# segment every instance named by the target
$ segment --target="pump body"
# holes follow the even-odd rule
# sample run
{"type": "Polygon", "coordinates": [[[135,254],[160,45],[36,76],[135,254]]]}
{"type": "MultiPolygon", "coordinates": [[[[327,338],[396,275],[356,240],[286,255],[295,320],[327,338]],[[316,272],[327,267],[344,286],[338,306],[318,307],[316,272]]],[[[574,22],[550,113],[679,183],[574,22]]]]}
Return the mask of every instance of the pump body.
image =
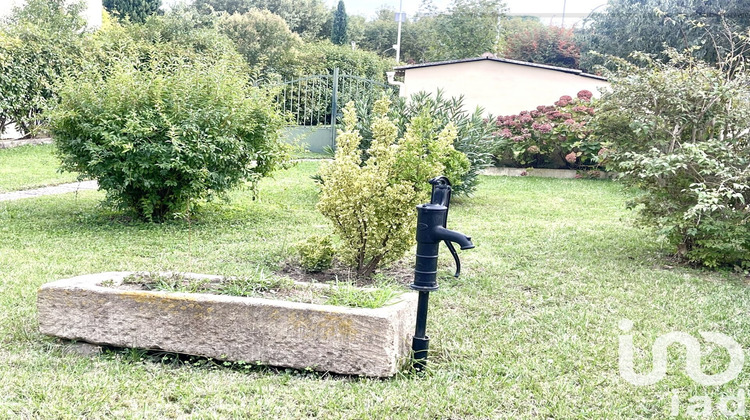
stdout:
{"type": "Polygon", "coordinates": [[[430,338],[426,335],[426,322],[429,296],[429,292],[438,290],[437,277],[437,266],[440,242],[445,242],[454,257],[457,266],[456,277],[460,275],[460,261],[452,244],[457,242],[462,250],[474,248],[471,238],[463,234],[446,228],[451,191],[450,182],[446,177],[438,177],[429,181],[433,185],[431,203],[417,205],[417,231],[416,235],[417,245],[414,281],[410,287],[414,290],[419,291],[419,298],[417,312],[416,328],[412,346],[415,360],[415,366],[419,371],[425,367],[430,338]]]}

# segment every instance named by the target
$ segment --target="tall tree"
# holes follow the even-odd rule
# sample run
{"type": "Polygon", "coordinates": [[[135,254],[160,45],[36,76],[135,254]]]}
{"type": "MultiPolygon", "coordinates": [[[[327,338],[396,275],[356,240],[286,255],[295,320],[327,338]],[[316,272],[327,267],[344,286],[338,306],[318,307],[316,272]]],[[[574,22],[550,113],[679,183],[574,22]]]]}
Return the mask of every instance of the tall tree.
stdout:
{"type": "Polygon", "coordinates": [[[478,56],[485,52],[495,51],[500,37],[500,20],[505,9],[504,3],[500,0],[453,0],[447,12],[443,14],[436,16],[432,22],[435,39],[431,46],[429,55],[431,60],[441,60],[460,59],[478,56]]]}
{"type": "Polygon", "coordinates": [[[584,52],[581,61],[581,66],[590,70],[594,65],[603,63],[602,59],[590,53],[592,51],[626,58],[632,51],[640,51],[655,55],[661,59],[665,58],[665,47],[671,47],[680,50],[691,49],[694,56],[709,62],[714,62],[733,48],[726,36],[727,31],[745,31],[750,24],[750,0],[609,0],[607,7],[603,12],[593,14],[578,32],[577,36],[584,52]]]}
{"type": "Polygon", "coordinates": [[[331,33],[323,33],[322,29],[329,15],[329,11],[325,7],[322,0],[195,0],[194,5],[200,10],[205,12],[218,11],[225,11],[230,14],[237,13],[245,13],[254,8],[267,10],[282,17],[292,31],[307,39],[315,39],[328,38],[331,33]]]}
{"type": "Polygon", "coordinates": [[[48,105],[56,101],[58,90],[57,83],[65,73],[78,71],[82,64],[81,59],[84,42],[86,21],[81,17],[84,4],[60,0],[28,0],[23,8],[14,8],[12,14],[0,26],[0,134],[8,123],[14,123],[19,130],[26,134],[32,133],[36,129],[44,126],[46,122],[43,112],[48,105]]]}
{"type": "Polygon", "coordinates": [[[338,45],[342,45],[348,42],[347,30],[348,18],[343,0],[339,0],[336,11],[334,13],[333,23],[332,27],[331,38],[332,43],[338,45]]]}
{"type": "Polygon", "coordinates": [[[103,0],[103,6],[110,12],[115,13],[124,18],[127,17],[134,22],[141,22],[145,21],[147,17],[152,15],[158,11],[161,5],[161,0],[103,0]]]}
{"type": "Polygon", "coordinates": [[[503,57],[518,60],[569,68],[578,68],[580,56],[580,51],[574,40],[573,30],[561,27],[545,25],[540,22],[538,18],[513,17],[503,20],[501,45],[498,51],[503,57]]]}
{"type": "Polygon", "coordinates": [[[251,9],[250,11],[243,14],[222,15],[218,22],[218,29],[234,41],[238,52],[244,56],[250,66],[260,74],[274,73],[289,77],[288,71],[295,59],[303,42],[298,35],[292,32],[282,18],[266,10],[251,9]]]}

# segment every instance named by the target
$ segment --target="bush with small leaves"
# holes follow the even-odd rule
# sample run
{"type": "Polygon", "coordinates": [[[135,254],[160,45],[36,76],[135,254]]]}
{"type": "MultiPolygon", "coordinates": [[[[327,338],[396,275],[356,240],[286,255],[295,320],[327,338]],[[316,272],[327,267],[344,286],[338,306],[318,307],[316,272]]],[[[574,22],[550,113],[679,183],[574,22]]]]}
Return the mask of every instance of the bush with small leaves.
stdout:
{"type": "Polygon", "coordinates": [[[712,66],[670,50],[671,62],[663,63],[642,55],[645,66],[641,67],[621,62],[624,67],[621,72],[611,75],[612,91],[603,95],[593,125],[599,136],[610,140],[601,153],[601,158],[629,184],[637,187],[642,193],[630,205],[639,210],[641,223],[657,228],[683,259],[710,267],[725,266],[750,267],[750,134],[747,123],[750,118],[750,74],[733,66],[742,61],[730,56],[719,66],[712,66]]]}
{"type": "Polygon", "coordinates": [[[133,22],[143,22],[150,16],[158,12],[158,11],[161,6],[161,0],[104,0],[103,5],[109,12],[117,14],[120,17],[124,19],[126,18],[133,22]]]}
{"type": "Polygon", "coordinates": [[[316,235],[298,243],[297,248],[300,259],[300,265],[308,272],[318,272],[323,271],[331,267],[333,261],[334,249],[330,237],[316,235]]]}
{"type": "MultiPolygon", "coordinates": [[[[462,173],[452,173],[449,177],[453,184],[453,194],[469,194],[475,190],[479,180],[478,176],[483,168],[491,165],[493,157],[490,151],[493,146],[495,127],[494,122],[484,117],[484,109],[478,107],[472,112],[465,111],[464,97],[447,97],[440,89],[434,94],[422,91],[413,94],[409,97],[396,97],[393,104],[389,109],[388,116],[397,124],[399,136],[404,134],[413,118],[425,112],[432,116],[435,134],[451,123],[455,124],[457,135],[453,145],[455,149],[466,155],[470,164],[469,169],[462,173]]],[[[371,125],[372,120],[371,103],[377,98],[372,98],[367,95],[361,95],[355,102],[359,119],[356,128],[364,138],[359,147],[366,152],[372,138],[371,125]]]]}
{"type": "Polygon", "coordinates": [[[188,66],[179,56],[169,60],[117,64],[105,72],[96,67],[66,81],[60,91],[60,104],[51,114],[51,129],[63,168],[97,179],[101,189],[106,190],[108,201],[118,207],[132,210],[144,220],[161,220],[170,215],[189,214],[191,203],[221,195],[245,181],[253,183],[277,168],[286,158],[286,150],[277,139],[282,120],[268,96],[257,88],[249,86],[243,68],[231,60],[191,59],[188,66]]]}
{"type": "Polygon", "coordinates": [[[371,130],[373,139],[365,155],[359,148],[362,137],[356,128],[357,118],[354,103],[350,101],[344,110],[344,126],[337,138],[337,148],[334,161],[324,166],[319,173],[322,183],[320,198],[317,207],[321,213],[332,221],[334,230],[341,238],[342,244],[337,253],[343,261],[355,268],[359,277],[370,277],[378,266],[401,258],[414,242],[416,223],[416,205],[429,200],[430,185],[427,180],[439,175],[463,174],[469,169],[469,162],[464,154],[455,150],[453,146],[457,133],[454,123],[447,124],[439,133],[435,132],[436,121],[427,111],[414,116],[402,138],[398,138],[398,126],[388,115],[390,101],[384,97],[374,104],[371,130]]]}

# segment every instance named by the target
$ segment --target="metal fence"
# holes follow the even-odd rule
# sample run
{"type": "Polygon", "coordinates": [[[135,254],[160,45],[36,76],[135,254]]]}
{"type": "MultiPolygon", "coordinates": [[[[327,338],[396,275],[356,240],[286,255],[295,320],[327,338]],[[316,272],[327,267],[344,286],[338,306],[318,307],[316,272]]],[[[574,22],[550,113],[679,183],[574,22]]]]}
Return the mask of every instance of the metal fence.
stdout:
{"type": "Polygon", "coordinates": [[[393,95],[398,95],[398,87],[362,77],[344,74],[336,67],[331,74],[311,75],[268,86],[275,91],[275,99],[282,111],[289,116],[293,124],[306,127],[323,126],[329,126],[331,130],[331,146],[335,145],[336,125],[340,117],[340,109],[351,100],[360,100],[370,101],[378,97],[384,92],[393,95]]]}

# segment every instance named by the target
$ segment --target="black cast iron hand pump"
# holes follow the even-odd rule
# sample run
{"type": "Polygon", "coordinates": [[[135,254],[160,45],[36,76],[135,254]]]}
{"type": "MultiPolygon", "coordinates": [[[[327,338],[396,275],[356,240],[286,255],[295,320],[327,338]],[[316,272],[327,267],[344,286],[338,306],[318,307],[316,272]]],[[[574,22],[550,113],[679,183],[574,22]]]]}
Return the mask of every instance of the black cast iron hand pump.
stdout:
{"type": "Polygon", "coordinates": [[[431,203],[418,205],[417,210],[418,217],[416,237],[417,241],[416,262],[414,280],[410,287],[419,292],[416,327],[412,348],[414,353],[415,366],[419,371],[425,367],[430,338],[426,334],[426,323],[429,293],[438,289],[437,280],[437,262],[440,241],[444,242],[453,256],[457,267],[455,277],[460,276],[460,262],[457,252],[453,246],[454,242],[459,244],[461,250],[474,248],[471,238],[458,232],[446,229],[451,192],[451,185],[447,177],[441,176],[429,180],[432,185],[431,203]]]}

